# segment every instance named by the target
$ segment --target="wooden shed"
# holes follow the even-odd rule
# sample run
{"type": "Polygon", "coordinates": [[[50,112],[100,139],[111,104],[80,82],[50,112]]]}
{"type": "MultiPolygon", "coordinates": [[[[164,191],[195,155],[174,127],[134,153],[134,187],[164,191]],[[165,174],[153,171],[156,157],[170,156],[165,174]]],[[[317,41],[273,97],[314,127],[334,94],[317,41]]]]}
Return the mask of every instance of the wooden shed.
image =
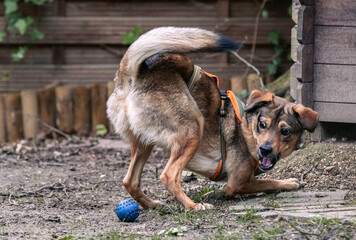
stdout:
{"type": "Polygon", "coordinates": [[[313,136],[316,139],[323,139],[336,136],[351,138],[356,139],[356,1],[352,0],[293,0],[293,19],[296,25],[292,30],[292,58],[295,62],[291,69],[291,96],[300,103],[313,108],[320,114],[320,124],[313,136]]]}

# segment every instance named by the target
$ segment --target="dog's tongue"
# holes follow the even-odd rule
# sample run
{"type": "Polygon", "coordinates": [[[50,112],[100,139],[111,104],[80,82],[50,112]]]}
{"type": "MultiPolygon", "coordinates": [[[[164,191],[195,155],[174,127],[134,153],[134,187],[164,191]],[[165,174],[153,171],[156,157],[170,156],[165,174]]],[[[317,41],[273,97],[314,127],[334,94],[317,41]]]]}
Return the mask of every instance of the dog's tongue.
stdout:
{"type": "Polygon", "coordinates": [[[263,157],[262,164],[267,167],[271,165],[271,159],[266,157],[263,157]]]}

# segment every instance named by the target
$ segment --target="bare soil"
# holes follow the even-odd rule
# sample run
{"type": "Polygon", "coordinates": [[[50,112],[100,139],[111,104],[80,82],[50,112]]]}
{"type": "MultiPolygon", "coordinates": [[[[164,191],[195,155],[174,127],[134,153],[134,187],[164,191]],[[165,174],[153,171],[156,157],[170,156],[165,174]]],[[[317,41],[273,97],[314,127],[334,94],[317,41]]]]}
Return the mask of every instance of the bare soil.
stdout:
{"type": "MultiPolygon", "coordinates": [[[[262,218],[256,215],[255,209],[247,209],[245,215],[237,215],[230,207],[249,198],[256,198],[260,195],[239,195],[232,197],[225,197],[223,183],[214,183],[198,176],[187,173],[182,184],[185,192],[197,202],[203,201],[215,205],[214,209],[205,211],[195,212],[186,211],[172,199],[157,179],[165,164],[167,155],[160,149],[155,149],[148,162],[143,173],[142,186],[149,196],[163,201],[167,206],[159,210],[142,210],[137,220],[133,223],[120,222],[113,211],[120,200],[131,198],[121,184],[129,164],[130,154],[127,146],[112,135],[104,138],[78,138],[51,140],[23,141],[0,147],[0,239],[148,239],[164,239],[178,237],[184,239],[355,239],[356,221],[346,221],[342,219],[304,218],[288,218],[284,217],[262,218]]],[[[288,158],[280,161],[272,172],[261,176],[281,179],[295,176],[301,180],[302,186],[298,191],[331,191],[339,189],[348,190],[347,200],[350,205],[356,205],[356,142],[336,142],[331,141],[320,143],[305,143],[288,158]]]]}

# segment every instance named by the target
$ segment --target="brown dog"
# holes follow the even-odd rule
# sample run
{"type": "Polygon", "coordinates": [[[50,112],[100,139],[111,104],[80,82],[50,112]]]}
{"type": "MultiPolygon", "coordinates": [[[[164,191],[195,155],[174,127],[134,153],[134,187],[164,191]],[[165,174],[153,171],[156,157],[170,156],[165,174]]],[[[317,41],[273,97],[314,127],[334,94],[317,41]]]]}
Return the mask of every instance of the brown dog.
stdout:
{"type": "Polygon", "coordinates": [[[159,179],[173,196],[188,209],[204,209],[207,205],[194,203],[181,189],[181,175],[184,168],[215,180],[227,181],[226,194],[231,195],[237,193],[251,193],[272,190],[290,190],[299,188],[298,179],[277,180],[267,179],[255,179],[256,168],[265,171],[270,170],[280,158],[286,157],[294,150],[303,130],[313,131],[316,126],[318,114],[311,109],[287,101],[271,93],[255,90],[250,95],[241,121],[235,112],[232,102],[225,100],[223,112],[219,117],[219,111],[222,104],[220,93],[215,78],[205,72],[201,72],[195,83],[195,88],[189,92],[187,85],[192,75],[196,75],[194,65],[189,58],[180,54],[199,51],[217,51],[236,50],[240,45],[224,37],[212,32],[194,28],[178,28],[169,27],[155,29],[143,35],[131,45],[121,61],[120,68],[116,75],[116,87],[107,104],[108,108],[107,113],[113,125],[122,138],[131,143],[131,161],[128,172],[123,181],[124,186],[134,199],[146,208],[156,207],[161,203],[148,197],[140,188],[140,177],[146,161],[155,145],[168,149],[171,154],[167,164],[159,179]]]}

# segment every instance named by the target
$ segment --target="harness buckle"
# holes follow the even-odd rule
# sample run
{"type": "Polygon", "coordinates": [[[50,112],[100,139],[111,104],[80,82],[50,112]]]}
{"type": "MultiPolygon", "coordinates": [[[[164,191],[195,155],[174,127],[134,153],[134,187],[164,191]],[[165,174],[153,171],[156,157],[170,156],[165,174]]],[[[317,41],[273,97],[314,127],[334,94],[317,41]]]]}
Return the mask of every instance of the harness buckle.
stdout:
{"type": "Polygon", "coordinates": [[[219,117],[220,117],[224,118],[226,115],[225,107],[225,103],[227,99],[227,94],[225,90],[220,90],[221,104],[219,111],[219,117]]]}

